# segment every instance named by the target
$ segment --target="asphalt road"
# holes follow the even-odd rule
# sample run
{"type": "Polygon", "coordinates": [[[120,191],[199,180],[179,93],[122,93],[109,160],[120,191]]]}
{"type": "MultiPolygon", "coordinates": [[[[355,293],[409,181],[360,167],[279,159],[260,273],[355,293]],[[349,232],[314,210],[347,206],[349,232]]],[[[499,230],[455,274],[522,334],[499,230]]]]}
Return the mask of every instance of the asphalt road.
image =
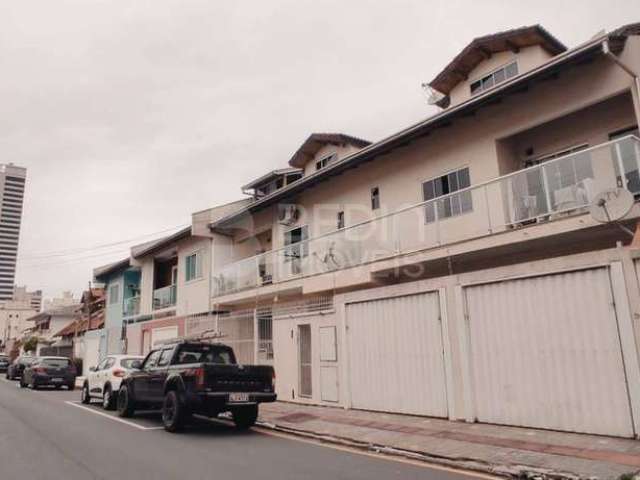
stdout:
{"type": "Polygon", "coordinates": [[[275,436],[257,429],[240,433],[224,422],[199,422],[181,434],[169,434],[162,429],[157,413],[148,413],[128,423],[110,412],[104,412],[97,404],[87,407],[79,403],[80,391],[26,390],[18,388],[17,383],[6,381],[3,376],[0,382],[0,479],[60,480],[112,479],[125,480],[204,479],[237,480],[251,479],[296,480],[310,479],[381,480],[395,479],[468,480],[477,476],[352,452],[303,441],[294,437],[275,436]]]}

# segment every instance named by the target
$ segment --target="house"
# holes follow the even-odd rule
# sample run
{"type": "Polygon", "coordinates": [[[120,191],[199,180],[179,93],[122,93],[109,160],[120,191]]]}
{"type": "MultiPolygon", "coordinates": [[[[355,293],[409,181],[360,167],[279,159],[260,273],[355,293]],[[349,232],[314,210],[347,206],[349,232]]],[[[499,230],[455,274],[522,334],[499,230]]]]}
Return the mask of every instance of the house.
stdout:
{"type": "Polygon", "coordinates": [[[37,313],[29,301],[8,300],[0,304],[0,342],[3,347],[9,346],[6,351],[11,351],[10,343],[21,337],[25,330],[30,326],[26,320],[37,313]]]}
{"type": "Polygon", "coordinates": [[[247,205],[251,200],[245,199],[195,213],[191,225],[161,239],[132,247],[130,259],[119,263],[111,268],[97,272],[96,279],[107,281],[107,329],[119,320],[126,325],[126,344],[128,353],[146,353],[156,342],[199,331],[215,329],[217,320],[212,316],[211,299],[211,271],[215,261],[222,264],[223,260],[217,259],[214,253],[218,240],[227,244],[227,239],[216,234],[208,228],[209,223],[247,205]],[[111,313],[114,308],[124,313],[111,313]]]}
{"type": "Polygon", "coordinates": [[[106,356],[104,327],[105,317],[105,292],[103,288],[94,287],[83,292],[80,305],[77,310],[77,317],[53,335],[55,342],[51,344],[52,351],[47,354],[64,355],[78,359],[82,359],[82,375],[87,375],[89,368],[98,364],[100,359],[106,356]]]}
{"type": "MultiPolygon", "coordinates": [[[[631,239],[621,227],[633,228],[640,216],[640,205],[635,201],[621,223],[598,221],[589,211],[598,193],[637,199],[640,194],[640,82],[640,24],[632,24],[598,36],[570,50],[540,25],[525,27],[473,39],[429,84],[441,112],[374,143],[341,133],[312,134],[282,167],[244,186],[252,198],[246,206],[209,223],[210,231],[219,239],[214,255],[210,311],[241,319],[254,312],[253,337],[271,343],[279,398],[287,401],[627,437],[640,435],[640,404],[638,250],[621,247],[631,239]]],[[[158,252],[158,259],[178,263],[158,252]]]]}
{"type": "Polygon", "coordinates": [[[63,345],[61,350],[53,345],[60,339],[56,335],[65,327],[73,323],[80,318],[81,304],[69,304],[69,305],[53,307],[27,319],[27,323],[32,321],[33,325],[25,330],[22,337],[23,341],[31,337],[36,337],[38,341],[35,355],[47,355],[51,354],[72,356],[72,349],[70,345],[63,345]]]}

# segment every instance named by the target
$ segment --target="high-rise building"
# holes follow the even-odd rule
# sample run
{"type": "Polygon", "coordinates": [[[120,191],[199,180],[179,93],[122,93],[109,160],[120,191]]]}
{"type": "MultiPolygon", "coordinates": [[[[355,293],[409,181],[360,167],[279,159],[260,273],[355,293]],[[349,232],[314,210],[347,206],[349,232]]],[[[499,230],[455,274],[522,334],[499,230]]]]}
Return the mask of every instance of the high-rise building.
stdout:
{"type": "Polygon", "coordinates": [[[13,299],[17,256],[26,176],[26,169],[12,164],[0,164],[0,295],[0,301],[7,301],[13,299]]]}

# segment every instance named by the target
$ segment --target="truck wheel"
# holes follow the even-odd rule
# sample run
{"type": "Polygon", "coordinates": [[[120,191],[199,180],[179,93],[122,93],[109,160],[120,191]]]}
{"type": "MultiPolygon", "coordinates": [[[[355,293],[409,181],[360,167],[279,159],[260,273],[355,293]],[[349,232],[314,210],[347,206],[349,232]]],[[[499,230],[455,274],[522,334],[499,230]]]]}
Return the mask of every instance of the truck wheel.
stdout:
{"type": "Polygon", "coordinates": [[[135,405],[127,386],[122,386],[118,393],[117,403],[117,407],[118,415],[123,418],[132,417],[135,411],[135,405]]]}
{"type": "Polygon", "coordinates": [[[91,400],[88,384],[86,381],[83,385],[81,392],[81,403],[86,404],[90,404],[91,400]]]}
{"type": "Polygon", "coordinates": [[[241,430],[246,430],[253,426],[256,423],[258,415],[258,405],[250,405],[248,406],[238,407],[232,411],[233,419],[236,429],[241,430]]]}
{"type": "Polygon", "coordinates": [[[174,433],[182,431],[189,417],[189,414],[186,406],[177,392],[172,390],[167,393],[164,399],[162,407],[162,419],[164,427],[166,431],[174,433]]]}

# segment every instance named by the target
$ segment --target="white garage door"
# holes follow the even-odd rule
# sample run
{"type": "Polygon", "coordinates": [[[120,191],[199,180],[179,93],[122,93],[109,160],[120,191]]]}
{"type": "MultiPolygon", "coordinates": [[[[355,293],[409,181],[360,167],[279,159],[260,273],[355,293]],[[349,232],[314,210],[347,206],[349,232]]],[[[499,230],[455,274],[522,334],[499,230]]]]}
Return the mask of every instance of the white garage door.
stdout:
{"type": "Polygon", "coordinates": [[[475,409],[478,420],[493,423],[612,435],[631,436],[633,432],[631,416],[616,316],[608,269],[603,268],[486,284],[465,288],[469,318],[471,367],[475,396],[475,409]]]}
{"type": "Polygon", "coordinates": [[[440,321],[439,302],[437,292],[349,304],[346,306],[351,398],[353,408],[443,417],[447,417],[447,403],[443,354],[442,331],[440,321]]]}
{"type": "Polygon", "coordinates": [[[168,327],[163,327],[152,329],[151,334],[151,343],[152,347],[158,347],[157,342],[173,339],[178,336],[178,326],[170,326],[168,327]]]}

